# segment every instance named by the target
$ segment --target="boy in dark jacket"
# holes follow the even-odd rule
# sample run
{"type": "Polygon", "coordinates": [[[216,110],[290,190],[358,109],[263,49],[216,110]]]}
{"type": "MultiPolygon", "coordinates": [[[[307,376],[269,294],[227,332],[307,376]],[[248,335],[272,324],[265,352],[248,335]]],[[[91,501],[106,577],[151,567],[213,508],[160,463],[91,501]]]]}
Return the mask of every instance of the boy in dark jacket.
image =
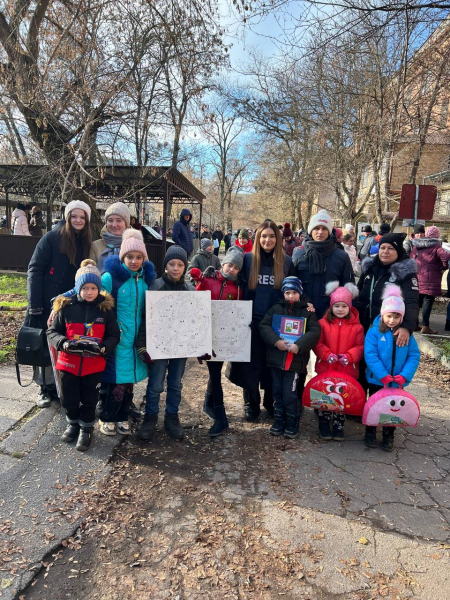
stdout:
{"type": "Polygon", "coordinates": [[[56,349],[60,351],[55,368],[60,371],[61,391],[62,395],[61,403],[65,410],[68,426],[62,436],[62,440],[69,443],[78,438],[76,449],[83,452],[90,446],[92,431],[95,420],[95,409],[97,402],[97,388],[106,365],[105,358],[114,351],[120,340],[120,331],[113,311],[114,301],[110,294],[100,294],[101,286],[101,276],[93,260],[87,259],[82,262],[75,279],[76,296],[69,297],[59,296],[54,303],[55,317],[51,326],[47,333],[49,343],[56,349]]]}
{"type": "Polygon", "coordinates": [[[297,392],[297,386],[303,387],[305,383],[309,354],[319,340],[321,329],[315,314],[307,310],[307,301],[300,299],[303,291],[301,281],[296,277],[285,277],[281,289],[284,297],[268,311],[259,326],[261,337],[269,347],[267,365],[271,368],[275,416],[275,420],[270,430],[271,435],[279,435],[283,433],[286,438],[296,438],[299,430],[299,412],[297,392]],[[289,317],[306,319],[306,326],[303,334],[292,344],[285,342],[273,328],[272,323],[274,315],[283,315],[289,317]]]}

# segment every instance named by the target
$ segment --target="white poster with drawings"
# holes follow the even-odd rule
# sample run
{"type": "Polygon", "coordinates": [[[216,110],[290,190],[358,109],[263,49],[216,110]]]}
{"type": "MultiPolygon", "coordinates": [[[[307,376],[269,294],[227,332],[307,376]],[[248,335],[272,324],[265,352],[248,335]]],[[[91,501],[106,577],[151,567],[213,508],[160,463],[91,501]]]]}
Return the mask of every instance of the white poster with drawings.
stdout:
{"type": "Polygon", "coordinates": [[[197,291],[193,292],[183,291],[170,292],[166,291],[146,291],[146,342],[147,352],[153,360],[189,357],[199,357],[212,352],[211,314],[211,291],[197,291]]]}
{"type": "Polygon", "coordinates": [[[244,362],[250,362],[251,342],[251,330],[249,326],[252,320],[252,301],[220,301],[211,301],[212,321],[212,348],[216,355],[212,360],[217,361],[244,362]]]}

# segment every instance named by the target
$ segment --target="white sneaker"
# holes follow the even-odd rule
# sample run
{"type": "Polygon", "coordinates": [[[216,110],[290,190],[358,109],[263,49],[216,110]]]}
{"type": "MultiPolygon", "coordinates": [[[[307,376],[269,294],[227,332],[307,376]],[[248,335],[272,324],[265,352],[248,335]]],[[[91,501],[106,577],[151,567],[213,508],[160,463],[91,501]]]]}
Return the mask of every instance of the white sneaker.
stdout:
{"type": "Polygon", "coordinates": [[[127,421],[123,421],[125,422],[117,422],[117,433],[124,435],[130,435],[131,431],[130,430],[129,422],[127,421]]]}
{"type": "Polygon", "coordinates": [[[116,434],[116,427],[114,422],[101,422],[100,428],[100,432],[105,435],[111,436],[116,434]]]}

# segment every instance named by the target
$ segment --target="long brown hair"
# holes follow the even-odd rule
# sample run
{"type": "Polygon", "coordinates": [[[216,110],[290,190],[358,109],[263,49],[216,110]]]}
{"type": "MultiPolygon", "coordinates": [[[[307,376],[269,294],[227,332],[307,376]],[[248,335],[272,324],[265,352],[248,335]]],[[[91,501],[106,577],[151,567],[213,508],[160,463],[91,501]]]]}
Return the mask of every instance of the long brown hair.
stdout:
{"type": "Polygon", "coordinates": [[[250,289],[256,289],[258,282],[258,278],[261,266],[261,252],[264,252],[260,244],[261,233],[265,229],[270,228],[274,231],[276,238],[276,244],[273,251],[274,263],[273,271],[274,277],[274,289],[281,289],[284,278],[284,269],[285,255],[282,244],[282,240],[280,232],[274,221],[267,220],[261,224],[256,231],[255,240],[252,251],[252,262],[250,271],[248,284],[250,289]]]}
{"type": "MultiPolygon", "coordinates": [[[[64,226],[60,230],[60,249],[61,253],[67,256],[71,265],[78,267],[76,263],[77,248],[76,233],[71,225],[70,218],[70,212],[68,218],[64,226]]],[[[84,228],[80,231],[83,251],[82,260],[83,260],[89,257],[92,241],[89,219],[85,211],[84,210],[86,218],[84,228]]]]}

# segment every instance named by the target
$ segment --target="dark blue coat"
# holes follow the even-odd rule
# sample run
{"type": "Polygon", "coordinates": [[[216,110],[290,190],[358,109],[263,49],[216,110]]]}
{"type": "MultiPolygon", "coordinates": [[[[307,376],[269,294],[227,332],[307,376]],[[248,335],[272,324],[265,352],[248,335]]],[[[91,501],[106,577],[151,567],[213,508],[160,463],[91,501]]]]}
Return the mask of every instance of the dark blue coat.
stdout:
{"type": "Polygon", "coordinates": [[[48,232],[38,243],[28,266],[27,281],[27,291],[28,309],[42,309],[45,323],[51,311],[51,300],[57,296],[73,288],[75,281],[75,274],[83,259],[82,238],[77,236],[77,246],[76,265],[71,265],[67,256],[60,252],[60,232],[66,221],[62,221],[55,229],[48,232]]]}
{"type": "Polygon", "coordinates": [[[315,308],[317,319],[322,318],[324,314],[329,307],[330,297],[325,295],[325,290],[326,284],[332,281],[338,281],[340,286],[344,286],[347,283],[354,283],[354,275],[350,259],[348,255],[344,250],[337,248],[328,256],[323,259],[324,269],[322,274],[311,275],[309,271],[309,262],[304,248],[298,248],[294,250],[292,261],[295,268],[295,275],[302,281],[303,291],[309,297],[315,308]]]}
{"type": "Polygon", "coordinates": [[[192,235],[190,231],[190,222],[192,219],[192,214],[189,209],[183,208],[180,215],[180,220],[175,223],[173,228],[172,239],[175,243],[183,248],[186,252],[188,256],[192,253],[193,247],[193,239],[192,235]],[[191,218],[186,222],[183,217],[187,215],[191,218]]]}

